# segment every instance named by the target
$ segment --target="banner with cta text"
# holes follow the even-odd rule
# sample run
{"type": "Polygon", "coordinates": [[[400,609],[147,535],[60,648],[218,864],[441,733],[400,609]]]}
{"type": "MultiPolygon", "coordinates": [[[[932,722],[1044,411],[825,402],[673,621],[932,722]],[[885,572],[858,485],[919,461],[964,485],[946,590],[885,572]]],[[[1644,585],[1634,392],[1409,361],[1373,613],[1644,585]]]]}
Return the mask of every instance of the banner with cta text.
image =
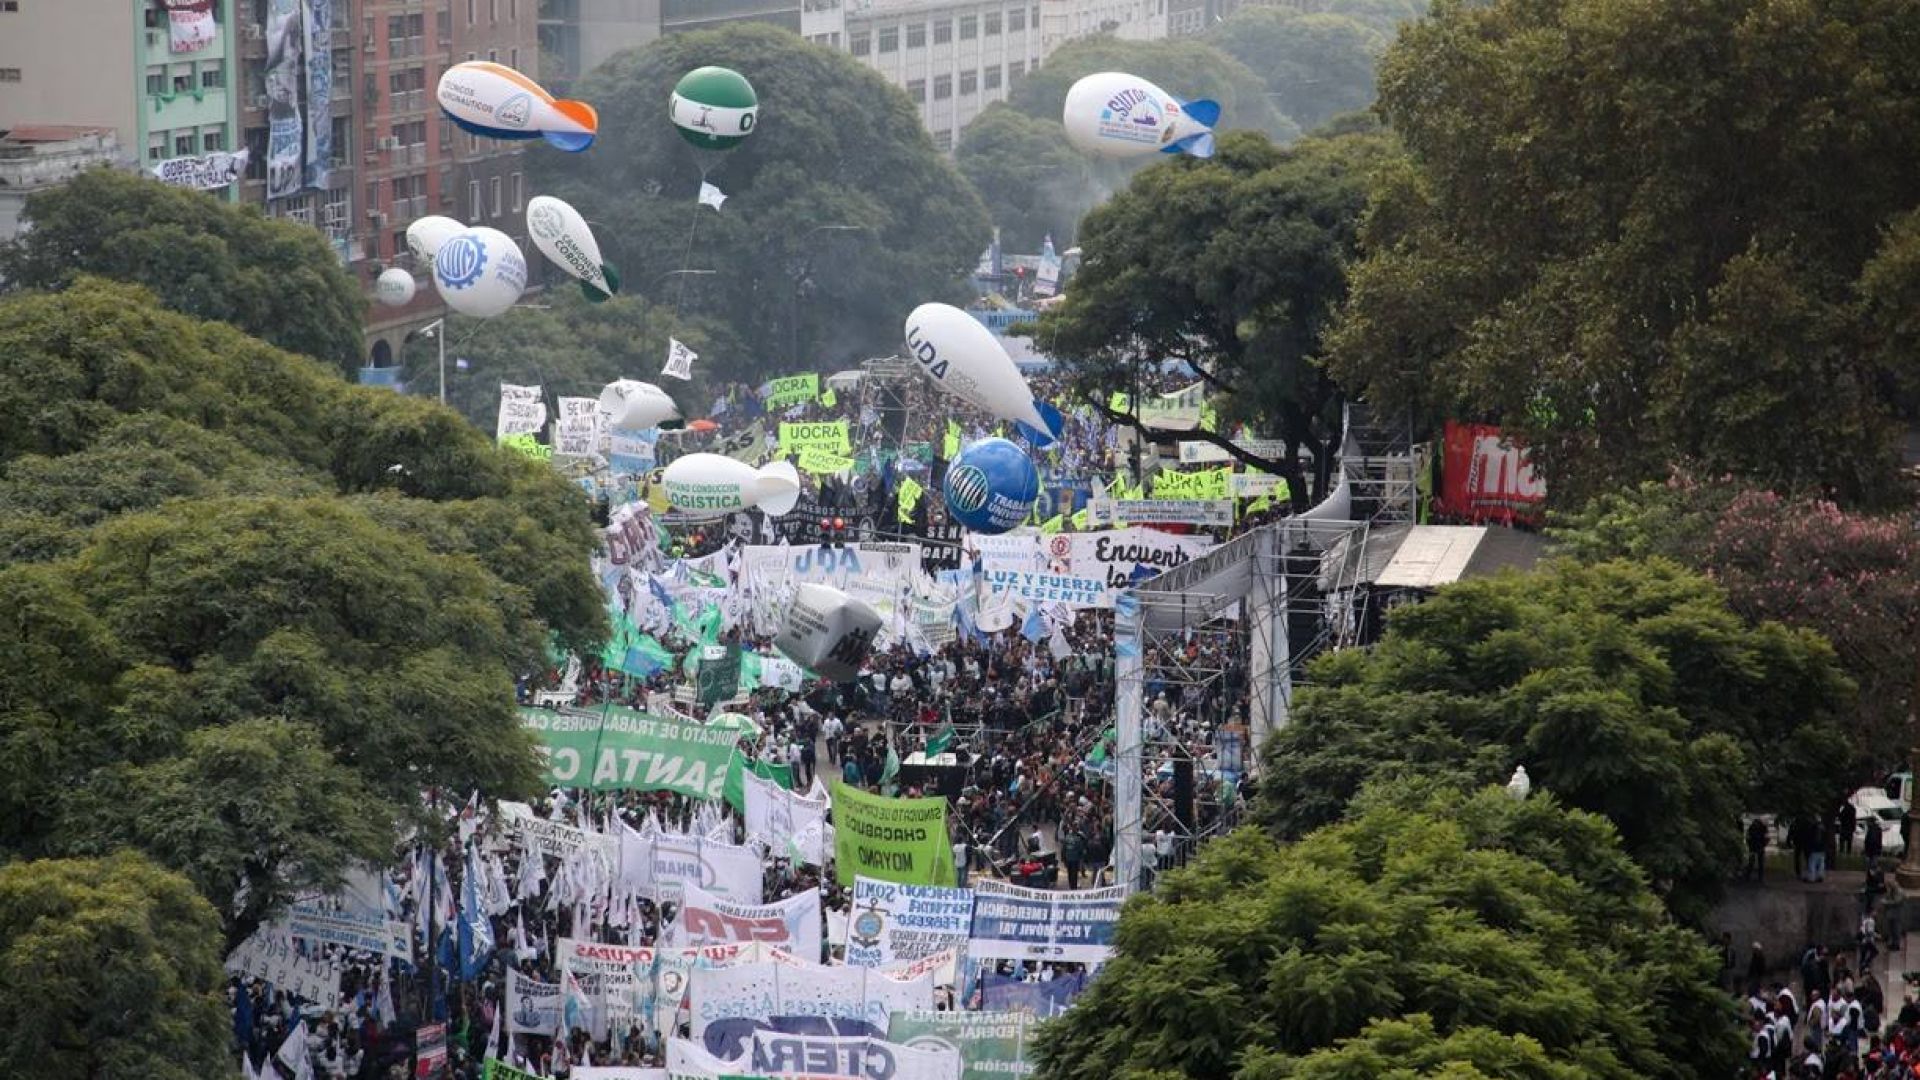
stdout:
{"type": "Polygon", "coordinates": [[[842,886],[854,886],[859,875],[904,884],[952,886],[955,880],[952,853],[946,825],[946,798],[890,798],[870,794],[835,782],[832,789],[837,875],[842,886]]]}
{"type": "Polygon", "coordinates": [[[704,800],[722,797],[738,731],[620,708],[591,712],[521,708],[521,723],[539,739],[546,752],[549,784],[554,787],[644,791],[665,790],[704,800]]]}
{"type": "Polygon", "coordinates": [[[754,905],[737,904],[722,899],[690,883],[683,884],[685,901],[676,920],[677,946],[696,947],[717,944],[759,944],[780,946],[805,959],[818,962],[823,936],[821,893],[817,887],[773,903],[754,905]]]}

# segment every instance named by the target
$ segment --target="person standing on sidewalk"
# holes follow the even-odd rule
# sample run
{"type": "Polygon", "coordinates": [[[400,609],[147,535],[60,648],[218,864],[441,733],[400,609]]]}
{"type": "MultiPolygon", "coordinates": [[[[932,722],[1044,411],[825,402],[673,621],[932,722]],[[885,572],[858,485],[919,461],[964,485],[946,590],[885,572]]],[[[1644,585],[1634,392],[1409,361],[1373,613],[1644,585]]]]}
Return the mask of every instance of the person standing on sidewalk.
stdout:
{"type": "Polygon", "coordinates": [[[1890,884],[1882,899],[1882,926],[1888,953],[1898,953],[1904,950],[1904,912],[1905,896],[1896,876],[1890,884]]]}

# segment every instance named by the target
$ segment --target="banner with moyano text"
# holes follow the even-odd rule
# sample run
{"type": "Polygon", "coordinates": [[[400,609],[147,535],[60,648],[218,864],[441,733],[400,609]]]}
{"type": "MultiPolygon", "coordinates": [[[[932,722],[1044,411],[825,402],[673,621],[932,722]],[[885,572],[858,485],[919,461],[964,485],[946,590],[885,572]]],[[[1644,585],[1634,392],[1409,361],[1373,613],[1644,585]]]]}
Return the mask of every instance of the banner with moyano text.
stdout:
{"type": "Polygon", "coordinates": [[[921,798],[889,798],[872,794],[834,782],[832,794],[837,875],[842,886],[853,886],[858,875],[897,883],[951,886],[954,882],[954,868],[946,821],[947,802],[943,797],[921,798]]]}

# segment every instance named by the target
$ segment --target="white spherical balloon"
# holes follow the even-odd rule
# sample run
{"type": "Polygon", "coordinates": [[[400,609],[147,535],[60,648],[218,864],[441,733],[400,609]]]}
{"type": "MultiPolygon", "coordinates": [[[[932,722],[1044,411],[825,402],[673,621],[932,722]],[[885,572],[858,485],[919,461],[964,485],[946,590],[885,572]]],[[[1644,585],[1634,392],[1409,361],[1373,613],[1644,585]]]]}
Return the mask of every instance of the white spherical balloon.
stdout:
{"type": "Polygon", "coordinates": [[[395,307],[404,306],[412,300],[416,294],[417,286],[413,275],[405,269],[394,267],[383,271],[377,278],[374,289],[375,298],[384,306],[395,307]]]}
{"type": "Polygon", "coordinates": [[[415,260],[422,266],[430,265],[446,240],[464,231],[466,227],[455,219],[438,215],[429,215],[414,220],[406,229],[406,242],[415,260]]]}
{"type": "Polygon", "coordinates": [[[520,298],[526,284],[527,270],[524,257],[510,237],[495,229],[480,227],[467,230],[446,240],[435,256],[434,277],[436,288],[445,303],[459,313],[478,318],[489,318],[505,312],[520,298]]]}

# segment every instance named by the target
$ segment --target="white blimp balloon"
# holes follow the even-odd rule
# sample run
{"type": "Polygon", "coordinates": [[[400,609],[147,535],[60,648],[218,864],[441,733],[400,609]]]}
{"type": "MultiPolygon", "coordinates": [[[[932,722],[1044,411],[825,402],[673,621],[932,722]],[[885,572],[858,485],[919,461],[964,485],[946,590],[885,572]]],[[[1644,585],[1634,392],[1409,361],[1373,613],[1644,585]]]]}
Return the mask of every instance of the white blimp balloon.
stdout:
{"type": "Polygon", "coordinates": [[[436,98],[446,115],[464,130],[474,135],[509,140],[544,138],[549,144],[571,152],[585,151],[593,142],[598,124],[597,110],[585,102],[557,99],[532,79],[512,68],[489,61],[469,60],[446,69],[436,87],[436,98]]]}
{"type": "Polygon", "coordinates": [[[605,263],[588,223],[574,208],[560,199],[542,195],[529,200],[526,215],[529,234],[535,246],[551,261],[581,282],[583,291],[589,301],[600,302],[609,298],[619,290],[619,277],[616,269],[605,263]]]}
{"type": "Polygon", "coordinates": [[[883,620],[874,607],[831,586],[809,583],[798,586],[783,618],[781,630],[774,640],[774,646],[791,660],[837,683],[855,679],[883,620]]]}
{"type": "Polygon", "coordinates": [[[1069,142],[1084,152],[1111,158],[1132,158],[1154,153],[1185,154],[1200,158],[1212,157],[1214,147],[1213,127],[1218,123],[1222,107],[1210,98],[1185,102],[1138,76],[1117,72],[1101,72],[1079,79],[1067,92],[1062,119],[1069,142]]]}
{"type": "Polygon", "coordinates": [[[505,234],[492,228],[475,227],[449,238],[441,245],[434,259],[434,278],[436,289],[445,303],[459,313],[478,318],[489,318],[505,312],[519,299],[526,285],[527,271],[525,260],[515,243],[505,234]]]}
{"type": "Polygon", "coordinates": [[[800,495],[799,474],[792,464],[780,460],[757,469],[734,459],[711,453],[694,453],[673,460],[662,472],[662,482],[669,505],[694,518],[711,518],[755,507],[776,518],[792,510],[800,495]]]}
{"type": "Polygon", "coordinates": [[[937,302],[917,306],[905,322],[906,341],[910,354],[920,363],[922,371],[949,393],[1000,418],[1016,423],[1025,437],[1037,447],[1049,446],[1061,433],[1064,419],[1056,408],[1035,398],[1023,376],[990,330],[959,308],[937,302]]]}
{"type": "Polygon", "coordinates": [[[406,239],[409,249],[419,264],[423,266],[430,265],[446,240],[466,230],[466,226],[454,219],[438,215],[430,215],[416,219],[406,229],[406,239]]]}
{"type": "Polygon", "coordinates": [[[609,418],[612,427],[627,429],[680,426],[681,413],[671,397],[657,385],[635,380],[622,379],[607,385],[598,399],[598,411],[609,418]]]}
{"type": "Polygon", "coordinates": [[[411,272],[398,267],[392,267],[382,272],[376,280],[374,288],[375,297],[383,305],[393,307],[405,306],[416,296],[417,284],[411,272]]]}

